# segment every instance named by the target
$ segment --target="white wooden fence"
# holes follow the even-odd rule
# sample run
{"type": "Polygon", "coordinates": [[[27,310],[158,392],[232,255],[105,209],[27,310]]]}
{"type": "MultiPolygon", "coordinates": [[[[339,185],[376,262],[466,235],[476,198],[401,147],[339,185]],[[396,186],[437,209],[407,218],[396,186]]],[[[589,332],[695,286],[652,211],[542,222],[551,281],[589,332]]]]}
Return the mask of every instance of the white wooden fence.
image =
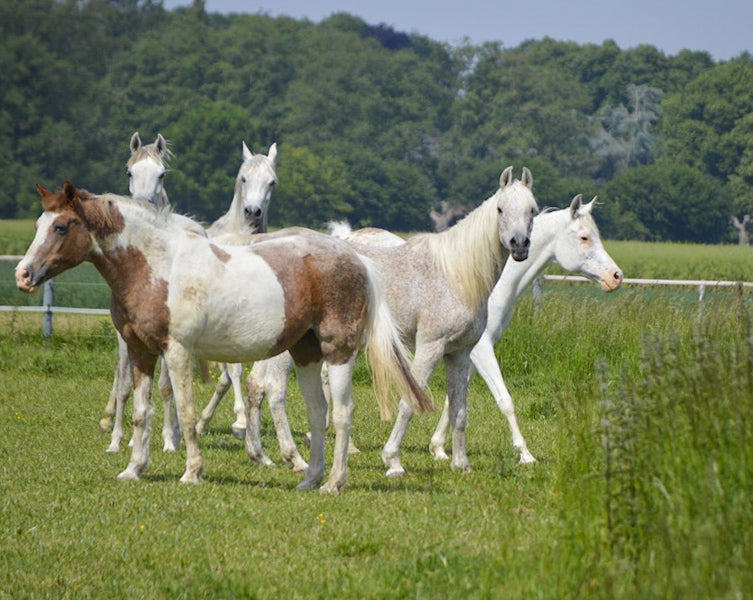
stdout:
{"type": "MultiPolygon", "coordinates": [[[[61,307],[54,305],[54,279],[44,284],[43,302],[41,306],[0,306],[0,312],[43,312],[43,332],[45,336],[52,336],[52,313],[66,314],[109,315],[110,309],[61,307]]],[[[625,278],[622,283],[626,285],[688,287],[698,287],[698,301],[703,301],[707,289],[728,287],[737,288],[740,292],[753,289],[753,282],[698,280],[683,280],[641,279],[625,278]]],[[[542,275],[533,282],[533,296],[535,300],[541,296],[542,290],[541,281],[562,282],[590,282],[587,278],[581,276],[567,275],[542,275]]],[[[0,255],[0,261],[18,261],[23,257],[11,255],[0,255]]]]}

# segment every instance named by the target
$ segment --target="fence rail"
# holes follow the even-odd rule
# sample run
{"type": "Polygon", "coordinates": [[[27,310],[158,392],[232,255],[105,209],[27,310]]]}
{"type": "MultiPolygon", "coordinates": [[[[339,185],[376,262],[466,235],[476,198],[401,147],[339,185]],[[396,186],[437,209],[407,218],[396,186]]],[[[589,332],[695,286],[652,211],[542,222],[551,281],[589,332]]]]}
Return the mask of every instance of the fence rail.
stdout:
{"type": "MultiPolygon", "coordinates": [[[[109,309],[103,308],[82,308],[54,306],[54,280],[45,283],[43,303],[41,306],[0,306],[0,312],[20,312],[43,313],[43,331],[46,336],[52,335],[52,317],[53,313],[66,314],[99,315],[110,315],[109,309]]],[[[710,280],[676,280],[627,278],[622,281],[624,285],[690,287],[698,287],[698,301],[703,301],[707,288],[736,288],[741,291],[753,289],[753,282],[710,280]]],[[[542,292],[541,281],[586,283],[591,281],[585,277],[574,275],[542,275],[535,280],[532,287],[534,299],[540,298],[542,292]]],[[[18,261],[24,257],[15,255],[0,255],[0,261],[18,261]]],[[[84,285],[107,285],[87,283],[84,285]]]]}

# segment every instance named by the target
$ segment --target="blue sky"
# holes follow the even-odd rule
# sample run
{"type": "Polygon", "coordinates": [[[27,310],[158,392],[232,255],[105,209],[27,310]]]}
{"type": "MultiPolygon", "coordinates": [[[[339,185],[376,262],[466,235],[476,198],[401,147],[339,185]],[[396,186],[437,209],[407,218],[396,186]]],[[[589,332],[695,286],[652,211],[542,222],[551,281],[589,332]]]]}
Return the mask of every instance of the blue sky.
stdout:
{"type": "MultiPolygon", "coordinates": [[[[474,44],[490,41],[501,41],[505,47],[512,47],[527,39],[539,39],[545,36],[582,43],[600,43],[606,39],[613,39],[623,50],[641,44],[650,44],[669,54],[676,54],[680,49],[705,50],[716,60],[727,60],[753,48],[753,3],[749,0],[617,0],[528,0],[524,2],[501,0],[363,0],[357,2],[344,2],[336,0],[205,0],[207,12],[234,12],[259,13],[271,16],[286,15],[318,22],[335,12],[346,12],[360,17],[369,24],[384,23],[400,31],[421,33],[435,40],[456,44],[466,38],[474,44]]],[[[164,0],[164,6],[169,9],[191,4],[191,0],[164,0]]]]}

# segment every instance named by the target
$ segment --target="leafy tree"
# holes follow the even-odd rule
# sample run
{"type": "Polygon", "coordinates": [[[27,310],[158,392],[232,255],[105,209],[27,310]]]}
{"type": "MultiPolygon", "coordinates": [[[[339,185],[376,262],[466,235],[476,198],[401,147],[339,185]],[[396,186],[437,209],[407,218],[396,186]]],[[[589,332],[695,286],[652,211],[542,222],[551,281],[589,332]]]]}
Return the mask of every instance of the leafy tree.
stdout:
{"type": "Polygon", "coordinates": [[[649,165],[628,169],[605,186],[603,196],[606,203],[603,229],[606,236],[624,239],[639,239],[653,241],[692,241],[704,243],[717,243],[727,239],[731,199],[725,188],[696,169],[682,165],[649,165]]]}
{"type": "Polygon", "coordinates": [[[597,174],[599,178],[610,179],[617,173],[629,167],[651,162],[653,139],[651,129],[658,119],[658,107],[663,94],[661,90],[644,85],[638,86],[632,84],[627,87],[631,101],[629,108],[621,104],[615,108],[603,106],[593,118],[599,125],[596,135],[590,141],[591,152],[604,160],[597,174]]]}
{"type": "Polygon", "coordinates": [[[258,128],[245,110],[227,102],[205,100],[191,104],[183,104],[184,112],[178,120],[166,128],[164,132],[175,154],[167,188],[171,203],[181,211],[212,221],[226,212],[232,199],[235,179],[242,160],[242,141],[246,142],[251,149],[265,147],[258,135],[258,128]]]}
{"type": "Polygon", "coordinates": [[[270,208],[270,224],[277,226],[300,225],[323,229],[327,221],[348,218],[353,209],[346,199],[353,197],[353,193],[345,164],[335,156],[317,153],[306,147],[298,147],[286,144],[280,148],[277,171],[280,184],[275,191],[270,208]]]}
{"type": "Polygon", "coordinates": [[[703,73],[680,92],[667,97],[662,105],[663,160],[690,165],[715,178],[720,185],[730,183],[734,199],[732,210],[737,213],[753,211],[753,179],[751,175],[751,159],[753,148],[753,58],[746,55],[729,62],[722,63],[703,73]]]}

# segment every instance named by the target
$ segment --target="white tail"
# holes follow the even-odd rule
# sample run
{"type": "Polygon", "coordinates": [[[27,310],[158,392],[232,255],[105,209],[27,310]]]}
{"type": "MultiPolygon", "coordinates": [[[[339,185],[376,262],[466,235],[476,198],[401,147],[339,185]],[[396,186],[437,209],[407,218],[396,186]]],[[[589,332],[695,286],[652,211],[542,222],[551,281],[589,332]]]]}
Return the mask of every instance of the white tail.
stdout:
{"type": "Polygon", "coordinates": [[[369,281],[369,318],[364,341],[364,346],[372,377],[382,418],[389,419],[393,403],[390,394],[390,388],[394,386],[416,412],[434,411],[434,406],[430,398],[420,387],[409,371],[410,355],[400,338],[400,332],[393,318],[379,282],[379,276],[375,266],[371,260],[359,254],[367,269],[369,281]]]}

